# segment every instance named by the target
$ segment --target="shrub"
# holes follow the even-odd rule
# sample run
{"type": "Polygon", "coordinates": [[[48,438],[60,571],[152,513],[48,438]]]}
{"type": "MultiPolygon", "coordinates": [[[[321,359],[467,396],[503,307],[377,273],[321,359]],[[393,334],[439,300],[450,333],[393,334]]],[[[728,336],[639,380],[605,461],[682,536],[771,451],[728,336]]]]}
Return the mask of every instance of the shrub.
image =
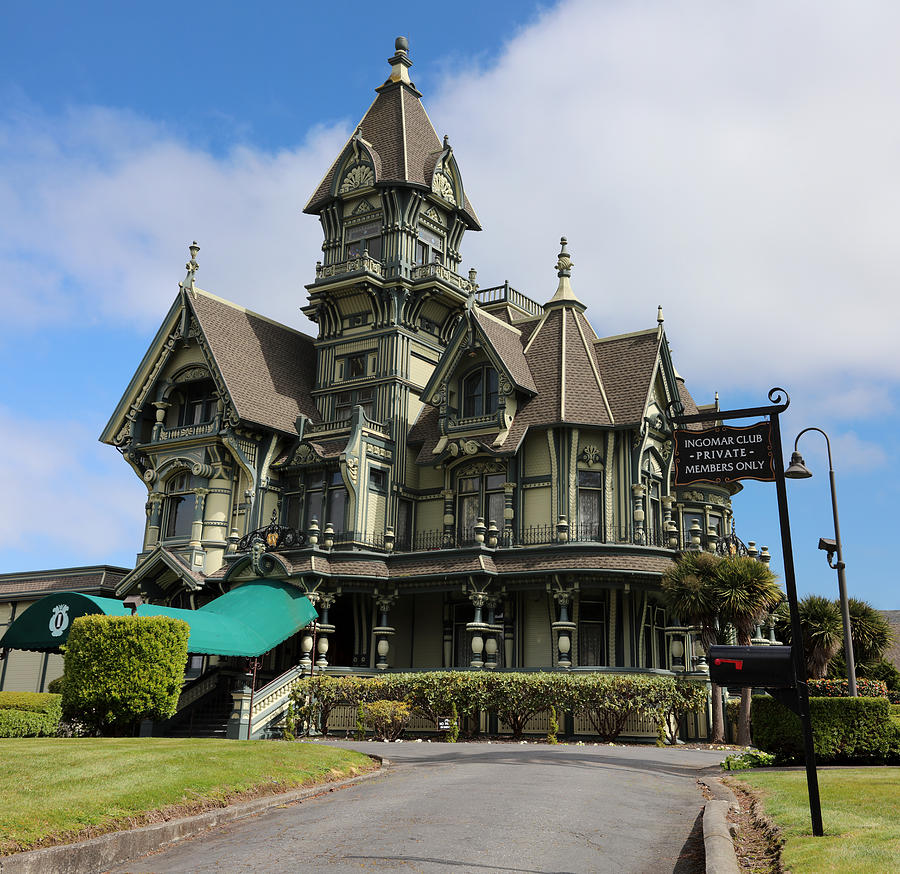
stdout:
{"type": "Polygon", "coordinates": [[[758,767],[767,767],[775,764],[776,760],[775,756],[769,753],[758,751],[748,751],[743,753],[728,755],[721,764],[722,769],[730,771],[745,770],[758,767]]]}
{"type": "Polygon", "coordinates": [[[188,623],[161,615],[152,617],[91,615],[78,618],[72,624],[66,648],[62,706],[66,719],[74,719],[105,734],[131,734],[141,719],[162,720],[174,715],[183,680],[189,633],[188,623]]]}
{"type": "MultiPolygon", "coordinates": [[[[810,705],[816,761],[823,763],[879,763],[900,761],[900,728],[890,717],[890,703],[884,698],[810,698],[810,705]]],[[[761,749],[775,754],[780,761],[792,761],[803,758],[804,748],[801,724],[798,717],[769,696],[757,696],[753,698],[752,717],[755,744],[761,749]]]]}
{"type": "Polygon", "coordinates": [[[44,714],[53,713],[60,710],[60,704],[61,696],[57,694],[45,693],[19,692],[5,691],[0,693],[0,710],[13,710],[34,712],[44,714]]]}
{"type": "Polygon", "coordinates": [[[373,731],[375,739],[394,741],[403,733],[411,715],[410,707],[403,702],[391,700],[378,700],[373,702],[365,703],[360,705],[362,719],[365,726],[373,731]]]}
{"type": "MultiPolygon", "coordinates": [[[[829,679],[808,680],[809,697],[849,697],[849,681],[845,679],[829,679]]],[[[859,697],[887,697],[887,688],[884,682],[880,680],[865,679],[860,677],[857,681],[857,691],[859,697]]]]}
{"type": "Polygon", "coordinates": [[[47,688],[48,692],[56,694],[62,694],[64,680],[64,676],[59,676],[48,683],[47,688]]]}
{"type": "Polygon", "coordinates": [[[20,737],[53,736],[57,734],[62,713],[59,695],[44,693],[10,692],[0,692],[0,736],[5,738],[20,737]]]}

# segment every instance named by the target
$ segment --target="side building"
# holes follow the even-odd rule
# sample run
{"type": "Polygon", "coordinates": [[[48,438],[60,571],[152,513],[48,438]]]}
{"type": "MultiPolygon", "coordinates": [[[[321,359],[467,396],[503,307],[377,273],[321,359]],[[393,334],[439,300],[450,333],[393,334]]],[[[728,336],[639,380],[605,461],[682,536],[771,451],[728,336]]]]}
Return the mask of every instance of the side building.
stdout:
{"type": "Polygon", "coordinates": [[[733,536],[732,499],[738,484],[674,487],[671,414],[698,409],[673,363],[661,311],[645,331],[598,337],[572,282],[573,259],[562,239],[554,277],[533,277],[534,297],[505,284],[481,288],[475,270],[461,270],[464,234],[481,230],[449,138],[437,136],[410,76],[407,41],[398,38],[389,77],[304,208],[320,220],[324,242],[303,313],[319,327],[315,339],[203,291],[196,284],[199,247],[194,243],[179,294],[100,439],[118,448],[148,489],[146,530],[136,567],[120,581],[116,594],[194,609],[242,582],[263,578],[286,581],[307,593],[320,612],[317,640],[302,632],[266,655],[259,674],[269,680],[298,664],[333,671],[462,668],[490,669],[693,670],[693,637],[668,615],[660,597],[660,578],[678,548],[715,548],[733,536]]]}

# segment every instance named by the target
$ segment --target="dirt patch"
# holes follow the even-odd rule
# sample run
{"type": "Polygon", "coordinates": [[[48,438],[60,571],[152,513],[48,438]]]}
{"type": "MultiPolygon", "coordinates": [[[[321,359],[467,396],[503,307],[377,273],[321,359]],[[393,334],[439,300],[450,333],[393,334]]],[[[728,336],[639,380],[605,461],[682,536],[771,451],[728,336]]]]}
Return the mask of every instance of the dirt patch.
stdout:
{"type": "Polygon", "coordinates": [[[785,874],[781,861],[781,851],[784,841],[782,833],[778,826],[763,813],[762,805],[757,795],[746,786],[732,779],[722,779],[734,793],[740,806],[739,811],[731,810],[728,815],[729,822],[733,823],[739,828],[734,840],[736,855],[742,872],[746,874],[785,874]]]}

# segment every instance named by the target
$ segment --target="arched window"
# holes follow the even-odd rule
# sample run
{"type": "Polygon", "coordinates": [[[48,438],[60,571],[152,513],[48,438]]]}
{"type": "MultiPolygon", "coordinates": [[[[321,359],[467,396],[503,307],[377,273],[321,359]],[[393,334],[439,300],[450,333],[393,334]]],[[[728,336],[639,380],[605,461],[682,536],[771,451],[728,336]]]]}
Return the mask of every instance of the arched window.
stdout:
{"type": "Polygon", "coordinates": [[[490,415],[497,411],[499,397],[497,372],[491,367],[486,365],[477,368],[463,377],[461,386],[462,408],[462,417],[467,418],[490,415]]]}
{"type": "Polygon", "coordinates": [[[600,470],[591,470],[579,469],[578,474],[578,502],[577,539],[584,541],[594,541],[605,542],[606,538],[603,518],[604,472],[600,470]]]}
{"type": "Polygon", "coordinates": [[[174,474],[167,482],[163,524],[164,536],[168,538],[190,538],[196,502],[196,496],[193,491],[194,484],[192,475],[188,472],[174,474]]]}
{"type": "Polygon", "coordinates": [[[169,398],[171,405],[167,419],[168,427],[181,427],[211,422],[215,415],[217,407],[217,398],[215,385],[211,377],[180,384],[177,389],[169,398]]]}

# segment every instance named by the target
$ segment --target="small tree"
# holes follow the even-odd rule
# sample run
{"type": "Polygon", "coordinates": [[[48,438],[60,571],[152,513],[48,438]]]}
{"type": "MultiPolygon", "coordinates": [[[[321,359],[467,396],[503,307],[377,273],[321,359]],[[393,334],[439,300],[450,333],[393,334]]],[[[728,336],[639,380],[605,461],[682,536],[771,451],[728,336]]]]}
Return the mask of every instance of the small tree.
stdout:
{"type": "MultiPolygon", "coordinates": [[[[722,619],[733,624],[736,630],[739,645],[750,646],[754,627],[781,602],[783,595],[776,582],[776,577],[766,564],[746,556],[730,556],[722,559],[717,567],[715,587],[722,619]]],[[[751,689],[746,687],[741,689],[741,701],[738,723],[738,743],[745,746],[750,744],[750,719],[751,689]]]]}
{"type": "MultiPolygon", "coordinates": [[[[662,578],[662,590],[665,601],[682,622],[700,627],[700,639],[706,653],[717,641],[717,617],[719,606],[715,586],[717,569],[721,559],[713,554],[702,552],[684,551],[677,556],[672,566],[667,569],[662,578]]],[[[714,682],[711,686],[712,698],[712,743],[724,742],[724,722],[721,689],[714,682]]]]}
{"type": "MultiPolygon", "coordinates": [[[[827,676],[830,663],[843,645],[843,628],[840,610],[836,602],[818,595],[808,595],[798,603],[798,607],[808,679],[821,679],[827,676]]],[[[786,603],[782,603],[776,612],[776,627],[779,639],[788,644],[793,643],[793,636],[789,608],[786,603]]]]}
{"type": "Polygon", "coordinates": [[[183,620],[160,616],[151,617],[90,615],[78,618],[73,622],[65,650],[62,707],[65,718],[78,720],[104,734],[121,735],[132,734],[142,719],[162,720],[174,715],[183,681],[190,628],[183,620]]]}

